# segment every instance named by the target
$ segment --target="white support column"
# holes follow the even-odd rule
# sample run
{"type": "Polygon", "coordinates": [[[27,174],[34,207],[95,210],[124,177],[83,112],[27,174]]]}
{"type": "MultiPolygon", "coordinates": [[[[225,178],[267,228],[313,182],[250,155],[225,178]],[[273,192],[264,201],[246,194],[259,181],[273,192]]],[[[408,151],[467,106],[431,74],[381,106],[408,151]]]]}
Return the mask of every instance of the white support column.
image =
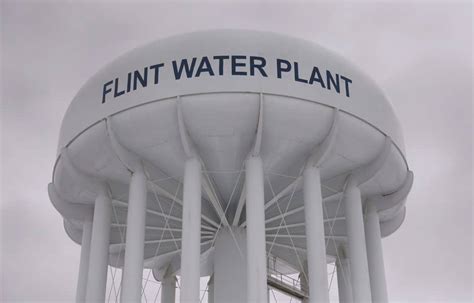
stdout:
{"type": "Polygon", "coordinates": [[[320,173],[318,168],[313,166],[307,166],[304,171],[304,205],[306,232],[307,253],[308,273],[309,303],[322,303],[329,302],[329,298],[327,274],[326,251],[324,228],[323,207],[321,188],[320,173]]]}
{"type": "Polygon", "coordinates": [[[370,284],[366,249],[362,206],[360,190],[352,177],[349,177],[343,197],[346,220],[346,224],[348,240],[348,253],[351,271],[351,282],[354,302],[371,302],[370,284]]]}
{"type": "Polygon", "coordinates": [[[388,298],[385,275],[382,244],[381,241],[381,237],[379,217],[377,211],[374,201],[368,201],[366,206],[367,210],[365,218],[365,230],[367,253],[369,269],[371,293],[372,295],[372,301],[378,303],[383,303],[388,302],[388,298]]]}
{"type": "Polygon", "coordinates": [[[138,170],[132,174],[129,190],[126,237],[125,251],[122,283],[121,302],[140,302],[141,298],[142,288],[144,253],[145,225],[146,213],[146,201],[147,197],[146,176],[142,170],[138,170]]]}
{"type": "Polygon", "coordinates": [[[86,302],[86,298],[87,284],[88,274],[90,255],[90,250],[92,231],[92,222],[84,222],[83,225],[82,233],[81,250],[79,271],[78,278],[76,293],[76,303],[86,302]]]}
{"type": "Polygon", "coordinates": [[[211,275],[211,276],[208,282],[208,303],[214,303],[214,275],[211,275]]]}
{"type": "Polygon", "coordinates": [[[104,189],[103,192],[99,193],[95,201],[93,221],[91,240],[90,256],[88,273],[87,278],[86,302],[104,302],[105,298],[107,277],[110,237],[111,217],[112,209],[111,200],[104,189]]]}
{"type": "Polygon", "coordinates": [[[307,303],[309,302],[309,287],[307,277],[307,261],[305,261],[303,267],[304,265],[304,272],[300,272],[299,276],[300,282],[300,287],[303,292],[305,292],[308,296],[308,297],[303,298],[301,301],[303,303],[307,303]],[[305,273],[306,271],[306,275],[305,273]]]}
{"type": "Polygon", "coordinates": [[[176,282],[176,277],[174,276],[171,276],[164,278],[161,283],[161,303],[175,303],[176,282]]]}
{"type": "Polygon", "coordinates": [[[337,277],[338,287],[339,303],[353,303],[352,296],[351,278],[350,276],[349,261],[344,258],[336,260],[337,277]]]}
{"type": "Polygon", "coordinates": [[[200,241],[201,219],[201,164],[199,160],[195,158],[191,158],[186,161],[185,166],[183,190],[183,205],[182,242],[181,265],[181,286],[180,301],[183,303],[197,303],[200,299],[200,241]]]}
{"type": "Polygon", "coordinates": [[[246,162],[246,177],[245,181],[246,195],[246,210],[247,232],[247,302],[252,303],[267,302],[267,279],[266,256],[265,233],[264,192],[264,185],[263,164],[261,158],[257,156],[250,156],[246,162]]]}
{"type": "Polygon", "coordinates": [[[222,227],[219,231],[216,237],[213,256],[214,264],[213,284],[215,288],[214,293],[214,301],[217,303],[241,303],[246,301],[247,287],[246,278],[247,280],[245,251],[246,249],[246,233],[245,229],[237,227],[222,227]]]}

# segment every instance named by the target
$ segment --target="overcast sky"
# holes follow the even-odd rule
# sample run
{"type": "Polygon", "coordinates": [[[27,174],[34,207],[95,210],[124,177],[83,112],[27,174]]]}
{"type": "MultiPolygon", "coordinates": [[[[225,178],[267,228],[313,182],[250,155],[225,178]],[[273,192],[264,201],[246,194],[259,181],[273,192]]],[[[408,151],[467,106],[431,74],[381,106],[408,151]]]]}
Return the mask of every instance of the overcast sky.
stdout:
{"type": "Polygon", "coordinates": [[[415,182],[407,204],[407,217],[401,229],[383,241],[389,296],[393,301],[406,302],[434,301],[451,302],[471,302],[473,284],[472,237],[472,138],[472,5],[468,2],[371,2],[338,4],[280,3],[256,2],[251,3],[207,4],[136,3],[88,2],[1,1],[2,142],[1,267],[1,301],[70,301],[74,299],[80,248],[67,237],[63,229],[62,220],[49,201],[46,188],[51,178],[61,120],[70,101],[83,83],[101,67],[126,51],[154,40],[179,33],[210,28],[241,28],[273,31],[311,40],[339,53],[353,62],[377,81],[393,104],[404,130],[408,162],[415,175],[415,182]]]}

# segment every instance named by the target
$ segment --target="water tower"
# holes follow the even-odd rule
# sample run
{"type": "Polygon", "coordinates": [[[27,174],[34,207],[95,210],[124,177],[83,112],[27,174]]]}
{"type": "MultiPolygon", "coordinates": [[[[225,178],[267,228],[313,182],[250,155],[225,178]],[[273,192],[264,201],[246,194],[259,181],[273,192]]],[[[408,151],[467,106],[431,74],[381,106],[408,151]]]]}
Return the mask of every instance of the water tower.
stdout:
{"type": "Polygon", "coordinates": [[[327,263],[336,262],[340,302],[387,302],[381,239],[398,230],[405,217],[405,201],[414,177],[407,165],[401,128],[389,102],[371,79],[338,55],[307,41],[271,33],[235,30],[221,30],[186,34],[160,40],[127,53],[104,67],[82,87],[68,108],[62,124],[52,180],[48,188],[51,201],[63,218],[67,235],[82,247],[77,294],[77,302],[104,302],[108,265],[122,269],[121,302],[140,302],[143,268],[152,268],[154,277],[162,283],[162,302],[174,302],[176,276],[180,277],[180,302],[199,302],[200,276],[210,276],[208,302],[267,302],[267,285],[282,289],[306,302],[328,302],[327,263]],[[300,275],[300,287],[289,287],[275,279],[275,273],[300,275]]]}

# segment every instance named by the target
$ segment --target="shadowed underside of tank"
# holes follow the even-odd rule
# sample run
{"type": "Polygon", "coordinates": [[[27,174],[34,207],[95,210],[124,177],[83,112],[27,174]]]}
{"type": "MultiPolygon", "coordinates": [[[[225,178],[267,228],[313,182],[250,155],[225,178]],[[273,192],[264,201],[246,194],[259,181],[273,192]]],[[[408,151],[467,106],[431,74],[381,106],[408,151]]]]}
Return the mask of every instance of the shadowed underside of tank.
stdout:
{"type": "MultiPolygon", "coordinates": [[[[96,195],[93,180],[109,184],[113,207],[112,226],[109,264],[118,267],[123,265],[128,193],[131,172],[114,147],[111,135],[127,151],[141,159],[148,179],[148,186],[145,250],[145,267],[161,267],[180,255],[182,218],[182,189],[185,155],[178,125],[178,112],[181,111],[185,129],[203,165],[201,235],[204,273],[212,262],[213,239],[218,229],[227,224],[245,227],[244,162],[254,145],[259,118],[262,126],[260,154],[264,164],[266,209],[265,216],[267,252],[284,260],[298,270],[300,261],[305,259],[305,232],[302,185],[302,170],[308,158],[329,133],[334,122],[335,108],[312,101],[270,94],[224,92],[192,95],[158,100],[121,111],[92,125],[73,140],[61,151],[56,164],[52,183],[49,189],[53,203],[63,215],[66,232],[77,244],[81,241],[82,221],[91,216],[96,195]],[[66,211],[72,206],[77,207],[74,212],[66,211]]],[[[320,167],[324,208],[328,256],[335,256],[337,245],[346,241],[346,231],[342,192],[348,174],[357,169],[369,165],[383,156],[383,163],[370,179],[360,186],[363,199],[377,197],[382,236],[387,236],[396,230],[405,218],[404,202],[412,178],[400,149],[380,130],[368,123],[340,109],[337,115],[337,130],[333,147],[320,167]]]]}

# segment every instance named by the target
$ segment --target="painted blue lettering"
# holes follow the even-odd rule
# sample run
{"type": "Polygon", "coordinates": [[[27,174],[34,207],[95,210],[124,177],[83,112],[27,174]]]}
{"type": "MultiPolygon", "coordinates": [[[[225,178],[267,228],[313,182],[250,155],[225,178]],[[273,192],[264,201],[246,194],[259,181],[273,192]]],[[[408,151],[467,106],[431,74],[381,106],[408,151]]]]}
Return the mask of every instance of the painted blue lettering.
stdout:
{"type": "Polygon", "coordinates": [[[147,85],[148,72],[148,68],[145,68],[144,70],[143,77],[138,70],[134,71],[133,76],[133,90],[136,90],[137,88],[138,81],[139,81],[142,87],[146,87],[147,85]]]}
{"type": "Polygon", "coordinates": [[[250,75],[253,76],[255,75],[255,69],[258,69],[261,75],[265,77],[268,77],[266,71],[265,73],[264,67],[266,66],[266,62],[265,58],[256,56],[250,56],[250,75]]]}
{"type": "Polygon", "coordinates": [[[335,81],[330,71],[328,69],[326,72],[327,80],[326,82],[328,86],[328,90],[331,90],[331,86],[335,86],[334,87],[337,93],[340,93],[340,85],[339,80],[339,76],[336,72],[336,79],[335,81]]]}
{"type": "Polygon", "coordinates": [[[326,88],[326,87],[322,78],[319,70],[318,67],[313,67],[313,69],[309,80],[309,84],[313,84],[315,82],[321,83],[320,84],[322,88],[326,88]]]}
{"type": "Polygon", "coordinates": [[[159,63],[161,64],[158,64],[150,66],[150,70],[154,70],[154,84],[158,84],[159,82],[159,69],[164,66],[164,63],[159,63]]]}
{"type": "Polygon", "coordinates": [[[196,57],[194,57],[193,59],[192,57],[191,65],[188,64],[188,60],[186,59],[182,59],[179,67],[179,69],[176,60],[172,61],[173,68],[176,81],[177,80],[181,78],[183,70],[185,71],[187,78],[191,78],[193,73],[196,62],[196,57]]]}
{"type": "Polygon", "coordinates": [[[231,57],[229,56],[214,56],[213,58],[214,60],[218,60],[219,71],[219,75],[223,75],[224,71],[224,60],[227,60],[231,57]]]}
{"type": "Polygon", "coordinates": [[[352,83],[352,80],[343,76],[341,76],[341,78],[345,83],[345,87],[346,97],[350,97],[349,86],[350,83],[352,83]]]}
{"type": "Polygon", "coordinates": [[[308,83],[308,80],[301,78],[300,79],[299,72],[298,62],[294,62],[294,71],[295,81],[304,83],[308,83]]]}
{"type": "Polygon", "coordinates": [[[243,76],[247,75],[247,72],[245,71],[238,71],[237,68],[240,67],[245,67],[247,63],[243,62],[237,62],[237,60],[242,60],[246,59],[246,56],[238,55],[233,55],[231,58],[231,74],[234,75],[243,75],[243,76]]]}
{"type": "Polygon", "coordinates": [[[124,90],[120,91],[118,91],[119,82],[119,78],[115,78],[114,83],[114,98],[120,96],[124,94],[125,92],[124,90]]]}
{"type": "Polygon", "coordinates": [[[106,99],[106,94],[110,93],[112,90],[113,89],[107,87],[113,83],[112,79],[111,81],[108,82],[104,84],[103,88],[103,92],[102,103],[105,103],[106,99]]]}
{"type": "Polygon", "coordinates": [[[289,61],[282,59],[277,59],[277,77],[281,79],[282,77],[282,72],[289,72],[291,69],[291,64],[289,61]],[[285,67],[283,66],[284,64],[285,66],[285,67]]]}
{"type": "Polygon", "coordinates": [[[206,56],[204,57],[203,57],[197,70],[195,77],[199,77],[201,74],[201,73],[205,72],[209,73],[210,76],[214,76],[214,72],[207,56],[206,56]]]}

